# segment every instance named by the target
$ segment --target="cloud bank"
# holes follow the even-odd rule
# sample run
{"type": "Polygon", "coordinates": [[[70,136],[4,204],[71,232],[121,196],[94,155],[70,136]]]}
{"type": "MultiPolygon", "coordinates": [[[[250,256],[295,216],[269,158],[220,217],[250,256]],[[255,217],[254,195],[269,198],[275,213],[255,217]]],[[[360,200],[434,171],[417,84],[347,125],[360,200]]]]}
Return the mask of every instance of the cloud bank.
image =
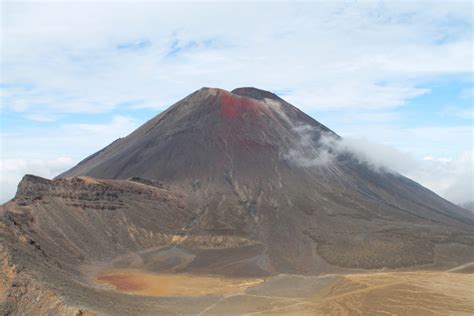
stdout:
{"type": "Polygon", "coordinates": [[[2,171],[0,179],[0,201],[4,202],[14,197],[17,186],[25,174],[32,174],[50,179],[56,176],[74,165],[75,161],[68,157],[61,157],[59,158],[50,160],[32,159],[29,160],[25,159],[7,159],[1,161],[1,169],[2,171]]]}
{"type": "Polygon", "coordinates": [[[300,142],[294,145],[283,158],[304,167],[317,167],[330,165],[338,155],[349,153],[358,161],[367,165],[377,172],[387,172],[398,173],[414,180],[455,204],[463,204],[474,200],[474,150],[463,151],[456,159],[437,157],[426,157],[419,159],[409,153],[401,151],[395,147],[370,141],[364,138],[354,138],[348,137],[339,139],[332,135],[324,134],[318,141],[314,143],[314,135],[319,133],[311,127],[306,125],[295,127],[294,131],[300,136],[300,142]]]}
{"type": "Polygon", "coordinates": [[[419,85],[439,76],[464,75],[472,72],[472,35],[468,32],[472,24],[472,5],[468,2],[365,1],[357,2],[332,1],[312,3],[243,3],[141,2],[139,6],[134,2],[77,1],[72,3],[52,2],[2,2],[2,106],[14,111],[43,113],[41,119],[51,119],[59,114],[108,112],[127,102],[135,102],[136,107],[160,109],[191,91],[203,86],[214,86],[230,89],[240,86],[254,86],[276,91],[285,91],[285,98],[304,109],[345,108],[385,109],[402,106],[408,99],[428,93],[430,89],[419,85]]]}
{"type": "Polygon", "coordinates": [[[18,184],[25,174],[33,174],[51,179],[76,164],[88,155],[101,149],[117,138],[125,136],[139,126],[138,122],[130,117],[117,115],[112,117],[110,121],[101,123],[71,123],[58,126],[52,131],[45,133],[41,131],[30,131],[34,136],[25,137],[24,134],[17,134],[13,132],[4,131],[0,134],[2,155],[0,166],[0,203],[6,202],[14,196],[18,184]],[[56,157],[57,147],[59,147],[65,156],[56,157]],[[21,157],[15,157],[14,153],[21,153],[21,157]],[[13,158],[3,158],[9,156],[13,158]]]}

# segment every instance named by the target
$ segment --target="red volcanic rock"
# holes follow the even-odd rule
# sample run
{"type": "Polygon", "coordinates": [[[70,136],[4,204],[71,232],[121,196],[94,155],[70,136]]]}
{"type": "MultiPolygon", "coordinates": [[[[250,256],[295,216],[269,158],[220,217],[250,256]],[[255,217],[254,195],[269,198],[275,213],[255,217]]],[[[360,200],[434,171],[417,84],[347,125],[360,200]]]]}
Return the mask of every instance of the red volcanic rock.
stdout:
{"type": "Polygon", "coordinates": [[[248,97],[242,97],[232,93],[224,91],[220,93],[220,99],[219,99],[221,110],[221,114],[224,118],[228,119],[245,118],[251,119],[255,119],[262,115],[271,115],[271,114],[267,107],[265,107],[264,103],[248,97]]]}

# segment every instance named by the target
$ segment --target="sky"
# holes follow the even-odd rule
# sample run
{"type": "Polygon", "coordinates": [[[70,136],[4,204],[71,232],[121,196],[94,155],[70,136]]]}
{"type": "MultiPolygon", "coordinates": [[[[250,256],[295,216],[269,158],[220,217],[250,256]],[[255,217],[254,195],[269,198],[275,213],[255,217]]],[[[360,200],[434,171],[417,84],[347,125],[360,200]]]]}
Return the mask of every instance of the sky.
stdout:
{"type": "Polygon", "coordinates": [[[0,204],[12,198],[23,175],[29,173],[51,178],[118,138],[122,137],[175,102],[203,86],[232,90],[237,87],[252,86],[274,92],[335,131],[373,160],[409,177],[455,203],[463,203],[474,199],[474,127],[473,3],[469,1],[385,1],[235,2],[81,1],[17,2],[1,1],[0,122],[0,204]]]}

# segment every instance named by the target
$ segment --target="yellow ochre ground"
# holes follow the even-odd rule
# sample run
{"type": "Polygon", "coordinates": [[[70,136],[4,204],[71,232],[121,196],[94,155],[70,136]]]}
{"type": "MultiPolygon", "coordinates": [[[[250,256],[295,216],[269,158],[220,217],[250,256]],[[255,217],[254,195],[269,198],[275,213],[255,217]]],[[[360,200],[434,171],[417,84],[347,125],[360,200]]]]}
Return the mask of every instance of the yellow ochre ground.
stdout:
{"type": "Polygon", "coordinates": [[[222,294],[223,298],[202,312],[201,315],[226,314],[231,310],[233,314],[272,315],[276,314],[321,315],[474,315],[474,274],[442,272],[400,272],[351,274],[335,278],[333,283],[295,297],[295,290],[290,287],[278,289],[279,295],[268,294],[268,289],[259,293],[259,288],[268,280],[247,278],[230,278],[218,276],[207,276],[187,274],[158,274],[129,269],[105,270],[96,276],[98,284],[111,286],[114,290],[138,295],[155,296],[197,296],[222,294]]]}

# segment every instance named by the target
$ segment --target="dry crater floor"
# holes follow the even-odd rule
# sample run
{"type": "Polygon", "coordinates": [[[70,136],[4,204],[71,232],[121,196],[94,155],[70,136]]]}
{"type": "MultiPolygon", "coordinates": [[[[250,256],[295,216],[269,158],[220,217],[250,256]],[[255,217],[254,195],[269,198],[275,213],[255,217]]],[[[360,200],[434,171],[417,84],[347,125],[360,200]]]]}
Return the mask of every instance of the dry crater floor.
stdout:
{"type": "Polygon", "coordinates": [[[137,269],[109,268],[96,272],[91,277],[96,286],[114,292],[118,292],[137,297],[153,297],[157,299],[174,298],[178,302],[182,299],[194,297],[199,303],[189,307],[188,313],[198,315],[418,315],[474,315],[474,274],[470,273],[471,264],[452,271],[379,272],[318,276],[281,275],[264,278],[243,278],[183,273],[157,273],[137,269]],[[207,306],[200,299],[208,301],[207,306]]]}

